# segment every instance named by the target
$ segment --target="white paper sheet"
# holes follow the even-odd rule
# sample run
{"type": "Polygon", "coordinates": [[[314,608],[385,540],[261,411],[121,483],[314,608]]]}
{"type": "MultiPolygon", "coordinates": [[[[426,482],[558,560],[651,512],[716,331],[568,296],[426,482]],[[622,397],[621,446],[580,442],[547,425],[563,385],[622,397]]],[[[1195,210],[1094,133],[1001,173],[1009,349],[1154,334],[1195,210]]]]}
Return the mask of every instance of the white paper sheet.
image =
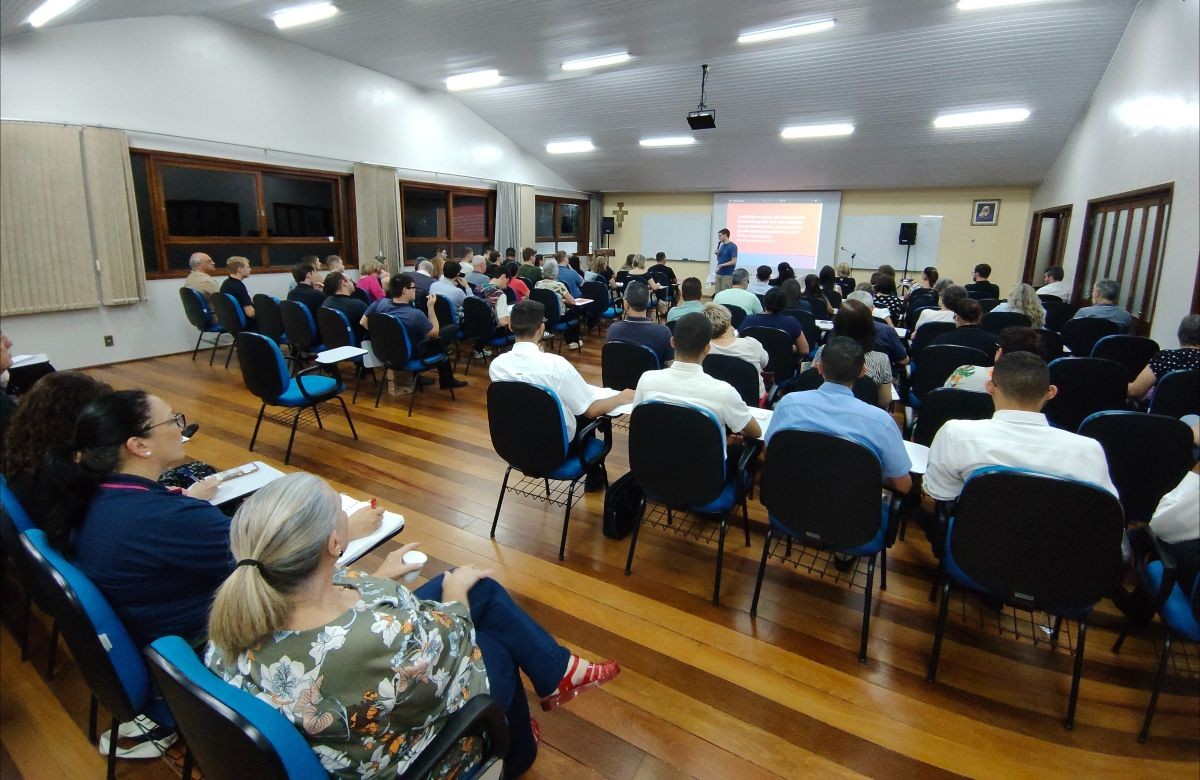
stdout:
{"type": "MultiPolygon", "coordinates": [[[[350,541],[338,561],[339,566],[347,566],[353,563],[387,540],[399,533],[404,528],[405,522],[403,516],[390,512],[384,511],[380,527],[373,533],[365,537],[350,541]]],[[[341,494],[343,511],[350,515],[362,508],[369,506],[369,502],[355,499],[345,494],[341,494]]]]}

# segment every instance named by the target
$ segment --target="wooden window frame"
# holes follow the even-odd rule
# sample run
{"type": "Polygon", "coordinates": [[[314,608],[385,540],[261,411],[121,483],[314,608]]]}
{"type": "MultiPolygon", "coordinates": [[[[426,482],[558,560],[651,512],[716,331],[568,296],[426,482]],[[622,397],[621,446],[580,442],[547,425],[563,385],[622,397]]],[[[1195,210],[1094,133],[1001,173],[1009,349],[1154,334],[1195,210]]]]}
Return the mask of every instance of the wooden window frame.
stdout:
{"type": "MultiPolygon", "coordinates": [[[[167,269],[167,246],[203,244],[261,246],[256,267],[267,272],[290,272],[291,265],[271,267],[269,260],[269,248],[273,246],[328,244],[333,251],[324,254],[339,254],[347,267],[358,267],[356,238],[353,175],[345,173],[273,165],[131,147],[130,154],[144,157],[153,225],[155,251],[153,271],[147,265],[147,279],[183,278],[187,276],[189,269],[167,269]],[[161,167],[186,168],[253,175],[254,179],[259,236],[173,236],[168,234],[165,196],[161,176],[161,167]],[[330,183],[333,187],[334,242],[324,242],[313,236],[285,237],[266,235],[267,216],[262,175],[277,175],[330,183]]],[[[224,273],[219,258],[213,258],[218,261],[219,272],[224,273]]]]}
{"type": "Polygon", "coordinates": [[[1065,260],[1067,237],[1074,206],[1068,204],[1040,210],[1033,213],[1025,263],[1021,278],[1027,283],[1035,287],[1041,286],[1041,278],[1033,279],[1041,236],[1043,218],[1052,217],[1059,219],[1052,256],[1051,265],[1063,266],[1065,260]]]}
{"type": "Polygon", "coordinates": [[[456,186],[449,186],[423,182],[401,180],[399,184],[401,211],[401,230],[405,231],[405,195],[411,191],[421,191],[446,194],[446,231],[444,235],[430,236],[410,236],[406,232],[402,232],[406,256],[409,244],[426,244],[431,243],[444,245],[450,259],[457,259],[460,246],[479,244],[481,248],[494,247],[496,224],[496,191],[456,186]],[[486,198],[486,216],[487,232],[478,236],[454,238],[454,199],[455,195],[464,197],[479,198],[486,198]]]}
{"type": "Polygon", "coordinates": [[[589,201],[562,197],[540,196],[535,196],[535,231],[536,229],[536,204],[543,203],[554,203],[553,219],[554,235],[536,235],[535,240],[539,243],[552,242],[557,243],[575,241],[577,247],[570,254],[586,253],[588,249],[590,229],[590,216],[589,201]],[[562,235],[560,231],[561,221],[561,207],[564,203],[579,206],[580,210],[580,218],[577,223],[575,235],[571,236],[562,235]]]}

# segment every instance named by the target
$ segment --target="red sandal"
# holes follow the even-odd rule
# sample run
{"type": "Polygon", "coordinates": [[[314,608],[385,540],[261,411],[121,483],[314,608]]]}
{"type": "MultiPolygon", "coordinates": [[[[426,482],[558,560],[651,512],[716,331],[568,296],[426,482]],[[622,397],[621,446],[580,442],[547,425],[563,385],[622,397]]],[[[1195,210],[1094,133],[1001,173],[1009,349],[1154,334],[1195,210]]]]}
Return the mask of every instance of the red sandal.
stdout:
{"type": "Polygon", "coordinates": [[[532,735],[535,742],[535,745],[540,744],[540,726],[537,720],[531,717],[530,720],[530,726],[532,735]]]}
{"type": "Polygon", "coordinates": [[[599,686],[615,678],[620,673],[620,668],[617,662],[611,660],[600,663],[590,663],[581,681],[577,684],[572,684],[571,681],[579,665],[584,660],[573,654],[567,669],[555,692],[541,699],[541,706],[544,711],[550,711],[571,700],[585,690],[599,686]]]}

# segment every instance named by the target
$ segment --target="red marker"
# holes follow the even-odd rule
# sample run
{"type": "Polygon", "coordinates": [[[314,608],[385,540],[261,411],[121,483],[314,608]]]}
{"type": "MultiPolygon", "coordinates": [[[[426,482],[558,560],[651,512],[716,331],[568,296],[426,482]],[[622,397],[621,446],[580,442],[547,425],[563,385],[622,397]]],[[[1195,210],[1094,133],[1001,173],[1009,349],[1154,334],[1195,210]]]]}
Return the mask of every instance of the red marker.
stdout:
{"type": "Polygon", "coordinates": [[[370,499],[370,505],[372,509],[376,509],[377,507],[378,500],[375,496],[370,499]]]}

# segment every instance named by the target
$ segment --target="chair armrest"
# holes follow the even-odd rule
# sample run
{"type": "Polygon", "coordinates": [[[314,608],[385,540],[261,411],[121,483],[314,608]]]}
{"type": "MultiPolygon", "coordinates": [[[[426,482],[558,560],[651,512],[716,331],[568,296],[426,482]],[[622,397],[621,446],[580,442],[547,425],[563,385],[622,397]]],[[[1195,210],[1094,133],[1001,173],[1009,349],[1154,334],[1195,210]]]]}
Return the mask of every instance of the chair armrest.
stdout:
{"type": "Polygon", "coordinates": [[[885,533],[885,545],[890,548],[894,543],[898,535],[901,513],[910,510],[914,501],[917,500],[914,493],[898,494],[894,491],[889,490],[887,526],[885,533]]]}
{"type": "Polygon", "coordinates": [[[504,712],[496,700],[486,695],[480,695],[472,698],[462,707],[450,716],[435,737],[399,777],[403,780],[424,780],[431,775],[449,751],[454,749],[459,741],[477,729],[484,735],[486,747],[483,758],[502,757],[507,753],[509,737],[508,727],[504,712]]]}
{"type": "Polygon", "coordinates": [[[325,366],[317,364],[295,374],[294,376],[297,385],[302,395],[307,399],[315,402],[317,398],[309,393],[306,389],[301,379],[304,375],[316,372],[325,368],[325,366]]]}
{"type": "Polygon", "coordinates": [[[738,473],[745,473],[752,461],[756,458],[763,448],[763,443],[761,439],[743,439],[744,443],[743,447],[743,451],[738,463],[738,473]]]}
{"type": "Polygon", "coordinates": [[[602,462],[612,450],[612,430],[611,426],[612,418],[606,415],[602,415],[591,421],[576,433],[575,442],[581,442],[589,433],[598,432],[604,442],[604,446],[596,463],[602,462]]]}

